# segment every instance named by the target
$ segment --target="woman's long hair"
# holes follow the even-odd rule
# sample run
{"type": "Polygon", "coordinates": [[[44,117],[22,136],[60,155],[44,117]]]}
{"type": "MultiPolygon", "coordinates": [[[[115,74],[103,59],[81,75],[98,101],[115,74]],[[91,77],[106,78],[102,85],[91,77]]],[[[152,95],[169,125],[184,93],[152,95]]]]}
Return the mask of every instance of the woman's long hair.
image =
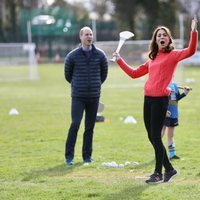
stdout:
{"type": "Polygon", "coordinates": [[[169,37],[170,39],[169,44],[163,49],[164,51],[162,52],[167,52],[165,53],[169,52],[175,48],[175,45],[174,45],[172,36],[170,31],[167,27],[163,26],[160,26],[158,27],[154,30],[150,45],[149,47],[150,51],[149,56],[150,59],[154,60],[157,55],[159,49],[158,48],[158,44],[157,46],[156,40],[157,32],[160,30],[164,30],[169,37]]]}

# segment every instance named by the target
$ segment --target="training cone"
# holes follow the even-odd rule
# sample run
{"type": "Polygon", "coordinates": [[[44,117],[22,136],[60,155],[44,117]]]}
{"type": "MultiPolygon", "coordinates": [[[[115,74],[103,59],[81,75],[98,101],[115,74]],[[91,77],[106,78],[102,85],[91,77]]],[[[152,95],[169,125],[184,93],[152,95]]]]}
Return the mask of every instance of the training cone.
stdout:
{"type": "Polygon", "coordinates": [[[127,123],[125,124],[130,123],[137,124],[137,122],[134,117],[130,116],[129,116],[124,119],[124,123],[127,123]]]}
{"type": "Polygon", "coordinates": [[[9,115],[19,115],[19,111],[18,113],[17,109],[13,108],[9,111],[9,115]]]}

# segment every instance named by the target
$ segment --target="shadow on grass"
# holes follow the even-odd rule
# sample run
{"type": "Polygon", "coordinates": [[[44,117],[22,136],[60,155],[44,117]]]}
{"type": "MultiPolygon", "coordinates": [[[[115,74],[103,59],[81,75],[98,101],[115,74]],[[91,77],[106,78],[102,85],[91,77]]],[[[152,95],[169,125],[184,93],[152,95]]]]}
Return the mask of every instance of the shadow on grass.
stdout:
{"type": "Polygon", "coordinates": [[[142,169],[140,168],[145,168],[150,165],[152,165],[154,168],[155,163],[155,159],[152,160],[148,162],[141,163],[138,167],[138,168],[142,169]]]}
{"type": "MultiPolygon", "coordinates": [[[[78,168],[82,168],[83,164],[83,162],[78,162],[71,166],[68,166],[64,164],[61,164],[51,168],[38,170],[33,170],[27,173],[20,174],[24,177],[22,180],[22,181],[26,181],[35,180],[41,177],[45,177],[46,176],[50,177],[59,176],[64,176],[69,173],[73,172],[74,170],[78,168]]],[[[138,169],[141,169],[147,167],[148,165],[152,165],[155,161],[153,159],[152,161],[141,164],[138,167],[138,169]]]]}
{"type": "Polygon", "coordinates": [[[141,198],[143,195],[143,191],[147,189],[147,188],[151,186],[147,184],[142,184],[144,185],[133,185],[133,187],[130,187],[130,186],[123,189],[116,193],[113,193],[105,195],[103,199],[101,200],[114,200],[118,199],[123,200],[137,200],[141,199],[141,198]]]}
{"type": "Polygon", "coordinates": [[[77,167],[79,167],[83,165],[83,163],[82,162],[78,162],[73,165],[71,166],[64,165],[66,164],[61,164],[51,168],[39,170],[32,170],[32,171],[28,173],[25,173],[21,174],[25,177],[21,180],[23,181],[27,181],[31,180],[36,179],[39,177],[48,176],[48,177],[59,176],[64,176],[69,173],[70,173],[77,167]]]}

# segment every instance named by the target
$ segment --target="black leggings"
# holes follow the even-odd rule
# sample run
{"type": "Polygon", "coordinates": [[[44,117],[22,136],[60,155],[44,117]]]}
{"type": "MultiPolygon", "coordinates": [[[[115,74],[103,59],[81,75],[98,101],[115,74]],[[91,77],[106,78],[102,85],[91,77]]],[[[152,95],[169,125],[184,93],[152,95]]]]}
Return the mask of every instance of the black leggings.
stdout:
{"type": "Polygon", "coordinates": [[[165,116],[166,118],[166,113],[168,105],[168,97],[153,97],[145,96],[144,99],[144,108],[143,112],[144,116],[144,121],[145,125],[148,135],[148,137],[154,149],[155,153],[156,162],[155,167],[155,172],[162,174],[162,164],[164,167],[166,172],[167,171],[174,169],[169,161],[166,151],[166,150],[162,142],[161,133],[164,122],[165,116]]]}

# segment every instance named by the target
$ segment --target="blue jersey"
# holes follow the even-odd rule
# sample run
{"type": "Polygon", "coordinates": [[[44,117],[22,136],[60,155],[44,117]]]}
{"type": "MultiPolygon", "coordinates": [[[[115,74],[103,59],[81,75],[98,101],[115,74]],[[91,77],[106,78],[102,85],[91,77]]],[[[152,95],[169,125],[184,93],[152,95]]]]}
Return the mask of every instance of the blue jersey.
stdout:
{"type": "Polygon", "coordinates": [[[169,95],[169,100],[168,111],[170,111],[171,115],[170,114],[170,118],[177,118],[178,120],[178,101],[182,98],[186,96],[184,93],[180,94],[178,87],[176,83],[172,82],[173,83],[170,83],[169,87],[171,90],[170,97],[169,95]]]}

